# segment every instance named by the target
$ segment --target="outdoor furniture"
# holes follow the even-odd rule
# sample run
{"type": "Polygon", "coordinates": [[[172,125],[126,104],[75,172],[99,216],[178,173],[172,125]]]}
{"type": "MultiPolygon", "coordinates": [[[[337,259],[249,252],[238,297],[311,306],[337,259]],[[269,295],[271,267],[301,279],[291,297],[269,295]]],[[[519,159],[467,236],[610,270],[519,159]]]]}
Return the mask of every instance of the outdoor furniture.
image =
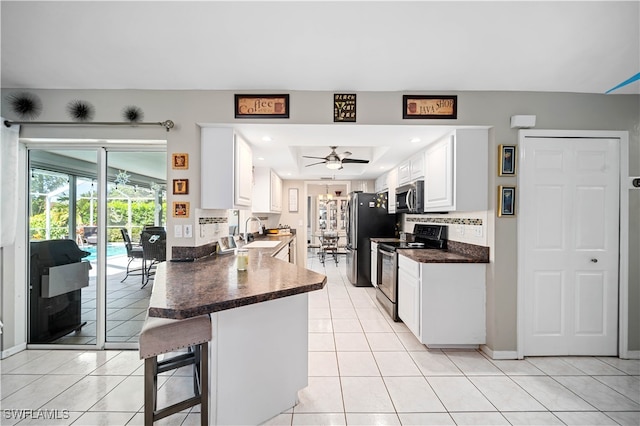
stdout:
{"type": "Polygon", "coordinates": [[[322,232],[320,236],[320,248],[319,255],[320,261],[324,266],[327,254],[333,257],[337,267],[338,263],[338,236],[337,232],[328,231],[326,232],[322,232]]]}
{"type": "Polygon", "coordinates": [[[85,243],[94,245],[97,244],[97,231],[98,227],[96,226],[86,226],[84,227],[83,228],[83,242],[85,243]]]}
{"type": "Polygon", "coordinates": [[[162,228],[144,228],[141,234],[141,241],[143,252],[143,271],[144,275],[142,289],[147,285],[152,274],[152,270],[157,264],[166,260],[166,231],[162,228]]]}
{"type": "Polygon", "coordinates": [[[90,262],[82,260],[91,254],[79,248],[75,241],[67,239],[30,241],[30,298],[29,343],[49,343],[72,332],[78,332],[86,323],[81,319],[82,305],[81,289],[89,286],[89,271],[91,267],[90,262]]]}
{"type": "Polygon", "coordinates": [[[177,320],[152,317],[147,316],[139,337],[139,353],[141,359],[145,359],[144,382],[144,404],[145,426],[151,426],[156,421],[196,405],[201,404],[200,414],[201,418],[201,425],[208,425],[208,358],[208,343],[212,337],[212,327],[209,315],[204,315],[181,320],[177,320]],[[193,376],[194,396],[160,409],[157,408],[157,382],[158,374],[173,370],[187,365],[193,365],[193,376]],[[165,356],[162,361],[158,361],[158,355],[170,353],[187,347],[187,352],[171,356],[165,356]]]}
{"type": "Polygon", "coordinates": [[[121,228],[121,233],[124,240],[128,258],[128,260],[125,277],[120,281],[123,282],[127,279],[129,275],[140,275],[142,278],[142,284],[144,284],[145,275],[144,272],[145,272],[144,265],[141,265],[140,268],[130,269],[130,266],[133,260],[138,259],[143,260],[143,247],[138,244],[133,244],[126,228],[121,228]]]}

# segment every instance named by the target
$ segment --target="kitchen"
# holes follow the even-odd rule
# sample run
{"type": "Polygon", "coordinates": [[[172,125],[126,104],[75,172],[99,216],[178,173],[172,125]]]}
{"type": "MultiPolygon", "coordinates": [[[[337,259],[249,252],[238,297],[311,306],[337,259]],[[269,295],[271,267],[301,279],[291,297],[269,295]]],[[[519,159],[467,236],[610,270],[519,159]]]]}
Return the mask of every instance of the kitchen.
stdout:
{"type": "MultiPolygon", "coordinates": [[[[393,147],[375,157],[379,161],[396,150],[410,145],[412,136],[400,133],[413,126],[439,131],[438,127],[452,128],[483,127],[489,130],[486,170],[486,208],[445,214],[404,214],[400,229],[411,232],[415,224],[437,219],[448,226],[448,240],[489,247],[489,262],[486,266],[486,338],[484,350],[489,357],[514,359],[522,355],[518,314],[518,268],[519,220],[525,212],[517,209],[517,217],[497,217],[497,186],[520,186],[519,176],[498,176],[497,152],[500,145],[517,145],[520,130],[509,125],[510,117],[522,114],[536,115],[538,129],[614,129],[627,133],[627,153],[623,152],[620,172],[622,185],[620,206],[621,226],[628,228],[621,236],[622,257],[637,258],[637,221],[632,218],[638,204],[638,193],[630,188],[629,177],[638,175],[637,95],[602,95],[603,90],[587,94],[560,92],[457,91],[459,110],[453,127],[450,120],[424,120],[417,126],[401,118],[400,104],[404,90],[357,92],[357,124],[341,123],[338,127],[332,122],[332,100],[336,91],[329,87],[322,91],[290,90],[292,113],[289,119],[277,119],[279,124],[304,132],[309,139],[316,134],[319,127],[337,127],[345,134],[346,141],[337,141],[335,134],[321,142],[311,143],[319,150],[313,153],[295,152],[295,160],[302,155],[327,156],[330,146],[347,147],[357,157],[354,131],[368,125],[383,132],[390,126],[397,136],[389,136],[385,145],[393,147]]],[[[247,139],[255,150],[254,166],[259,167],[260,150],[276,150],[281,157],[291,156],[292,148],[269,148],[257,126],[273,127],[272,122],[251,122],[259,136],[250,136],[249,120],[235,119],[233,111],[234,95],[241,90],[185,91],[162,90],[109,92],[87,89],[59,89],[55,90],[34,90],[47,106],[39,120],[48,121],[67,120],[63,113],[65,101],[75,98],[86,98],[97,105],[96,121],[114,121],[125,102],[142,105],[149,120],[173,120],[177,126],[171,130],[146,128],[63,128],[46,129],[24,125],[21,136],[25,138],[86,138],[166,141],[168,158],[172,153],[188,153],[191,161],[188,170],[172,169],[169,163],[167,179],[189,179],[189,194],[168,197],[170,201],[191,203],[190,217],[169,217],[167,245],[172,252],[209,249],[213,241],[227,234],[228,229],[221,225],[229,216],[229,209],[202,205],[200,195],[219,183],[202,182],[201,128],[223,126],[235,129],[247,139]],[[173,229],[190,225],[194,232],[177,237],[173,229]]],[[[275,169],[281,180],[281,213],[256,213],[260,217],[267,217],[268,229],[286,224],[297,231],[303,231],[307,224],[306,177],[293,175],[289,176],[274,166],[262,166],[275,169]],[[290,211],[291,190],[298,190],[298,211],[290,211]]],[[[635,295],[638,279],[638,267],[633,261],[621,264],[621,290],[621,306],[628,302],[629,308],[620,312],[620,356],[634,356],[638,349],[635,295]]],[[[21,259],[13,255],[5,259],[3,274],[3,315],[8,315],[24,298],[24,291],[9,289],[7,283],[25,282],[19,271],[13,271],[13,259],[21,259]]],[[[380,184],[377,179],[420,150],[416,149],[367,178],[345,177],[351,186],[343,195],[353,191],[378,192],[380,184]]],[[[22,346],[25,340],[18,322],[13,331],[5,326],[14,322],[3,317],[3,353],[22,346]]],[[[297,259],[306,259],[305,239],[297,239],[297,259]]],[[[421,138],[424,147],[443,136],[421,138]]],[[[324,171],[313,179],[334,175],[322,166],[315,166],[324,171]]],[[[248,213],[242,212],[237,226],[243,229],[248,213]]],[[[453,93],[437,89],[421,93],[434,94],[453,93]]],[[[339,269],[346,268],[346,259],[340,258],[339,269]]],[[[3,86],[3,100],[9,90],[3,86]]],[[[335,174],[341,181],[343,170],[335,174]]],[[[249,222],[250,227],[258,226],[256,222],[249,222]]],[[[364,140],[361,146],[372,146],[364,140]]]]}

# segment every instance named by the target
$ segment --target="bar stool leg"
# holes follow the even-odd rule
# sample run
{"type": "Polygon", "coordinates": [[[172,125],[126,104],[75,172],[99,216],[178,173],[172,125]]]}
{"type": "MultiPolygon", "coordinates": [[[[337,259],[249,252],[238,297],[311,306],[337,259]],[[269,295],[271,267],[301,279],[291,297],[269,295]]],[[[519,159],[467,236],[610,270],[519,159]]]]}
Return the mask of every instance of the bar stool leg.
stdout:
{"type": "Polygon", "coordinates": [[[207,426],[209,418],[208,402],[209,402],[208,382],[209,376],[208,367],[208,342],[205,342],[200,345],[201,350],[200,353],[201,359],[199,380],[200,378],[201,412],[201,426],[207,426]]]}
{"type": "Polygon", "coordinates": [[[154,421],[154,413],[157,407],[157,397],[156,393],[157,387],[157,357],[145,358],[145,372],[144,395],[145,393],[144,401],[145,407],[144,411],[145,421],[144,419],[145,426],[152,426],[154,421]]]}

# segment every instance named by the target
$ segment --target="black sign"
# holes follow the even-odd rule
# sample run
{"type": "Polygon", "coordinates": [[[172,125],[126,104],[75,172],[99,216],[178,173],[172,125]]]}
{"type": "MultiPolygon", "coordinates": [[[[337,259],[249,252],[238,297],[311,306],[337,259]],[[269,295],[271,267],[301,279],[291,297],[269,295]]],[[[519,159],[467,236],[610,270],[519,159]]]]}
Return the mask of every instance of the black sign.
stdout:
{"type": "Polygon", "coordinates": [[[334,94],[334,122],[356,122],[356,94],[334,94]]]}

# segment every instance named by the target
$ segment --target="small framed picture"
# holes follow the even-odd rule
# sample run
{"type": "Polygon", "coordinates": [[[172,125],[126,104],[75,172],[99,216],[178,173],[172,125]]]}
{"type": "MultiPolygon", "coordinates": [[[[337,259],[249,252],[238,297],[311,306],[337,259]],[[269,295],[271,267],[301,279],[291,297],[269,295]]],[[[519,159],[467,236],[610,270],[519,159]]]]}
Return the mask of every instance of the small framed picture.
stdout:
{"type": "Polygon", "coordinates": [[[188,169],[189,165],[188,163],[189,157],[187,153],[175,153],[173,154],[172,155],[172,168],[175,169],[181,169],[185,170],[188,169]]]}
{"type": "Polygon", "coordinates": [[[498,163],[499,165],[498,176],[516,176],[516,145],[499,145],[498,153],[499,155],[499,159],[498,163]]]}
{"type": "Polygon", "coordinates": [[[502,185],[498,187],[498,217],[514,217],[516,210],[516,186],[502,186],[502,185]]]}
{"type": "Polygon", "coordinates": [[[173,217],[189,218],[189,215],[190,203],[188,202],[173,202],[173,217]]]}
{"type": "Polygon", "coordinates": [[[187,179],[173,179],[173,194],[176,195],[185,195],[189,194],[189,180],[187,179]]]}

